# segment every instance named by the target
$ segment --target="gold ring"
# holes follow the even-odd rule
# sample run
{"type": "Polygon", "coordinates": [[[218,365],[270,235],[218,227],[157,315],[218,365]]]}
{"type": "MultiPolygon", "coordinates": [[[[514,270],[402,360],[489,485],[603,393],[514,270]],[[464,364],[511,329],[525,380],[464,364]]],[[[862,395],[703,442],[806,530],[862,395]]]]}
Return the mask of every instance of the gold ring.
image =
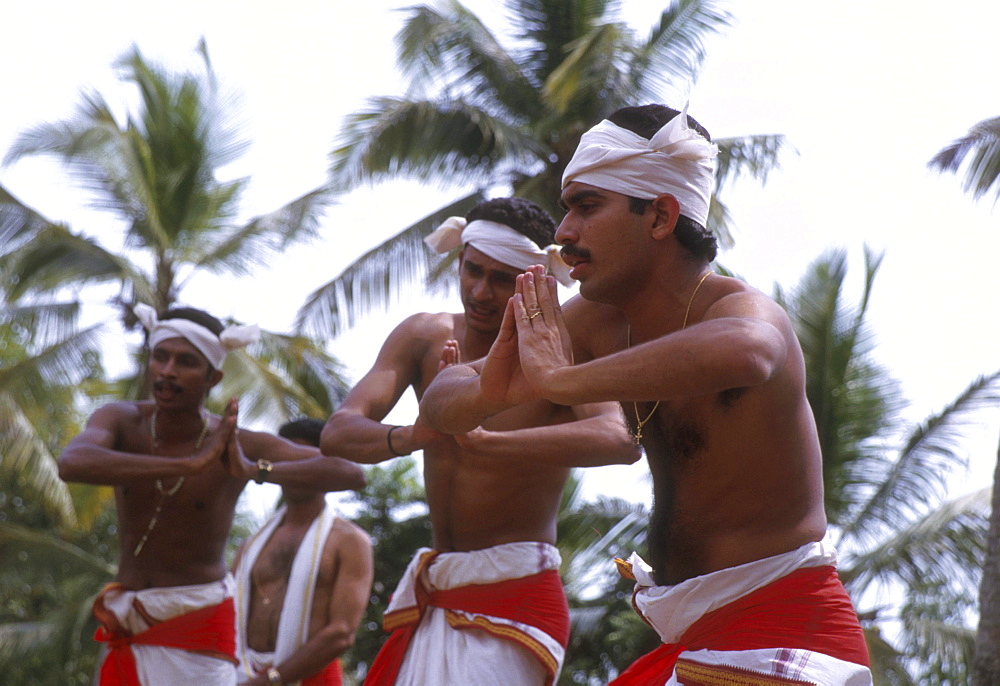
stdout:
{"type": "Polygon", "coordinates": [[[528,319],[529,321],[542,314],[541,310],[539,310],[529,316],[528,319]]]}

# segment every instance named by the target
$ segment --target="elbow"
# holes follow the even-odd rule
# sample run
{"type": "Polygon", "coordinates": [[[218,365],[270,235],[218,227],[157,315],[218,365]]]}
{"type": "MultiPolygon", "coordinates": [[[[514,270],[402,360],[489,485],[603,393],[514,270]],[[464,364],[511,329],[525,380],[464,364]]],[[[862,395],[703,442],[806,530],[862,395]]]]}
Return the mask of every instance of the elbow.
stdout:
{"type": "Polygon", "coordinates": [[[356,631],[344,626],[329,628],[325,631],[321,645],[325,647],[327,655],[325,657],[326,663],[341,656],[355,644],[356,631]]]}
{"type": "Polygon", "coordinates": [[[363,469],[358,465],[352,462],[345,461],[349,466],[349,473],[346,480],[347,482],[346,490],[361,491],[367,486],[367,478],[363,469]]]}
{"type": "Polygon", "coordinates": [[[57,464],[58,474],[59,477],[62,481],[70,483],[79,481],[81,477],[80,470],[78,470],[72,460],[68,459],[65,456],[60,458],[57,464]]]}
{"type": "Polygon", "coordinates": [[[337,419],[337,413],[334,413],[328,420],[321,431],[319,449],[323,455],[332,456],[338,455],[337,419]]]}

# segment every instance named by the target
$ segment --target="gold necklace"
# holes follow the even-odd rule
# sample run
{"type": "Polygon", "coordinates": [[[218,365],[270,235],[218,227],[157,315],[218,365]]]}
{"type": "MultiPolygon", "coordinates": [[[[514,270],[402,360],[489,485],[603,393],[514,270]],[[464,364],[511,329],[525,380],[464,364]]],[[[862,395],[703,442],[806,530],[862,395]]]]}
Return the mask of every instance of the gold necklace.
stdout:
{"type": "MultiPolygon", "coordinates": [[[[660,404],[658,399],[645,419],[641,419],[638,410],[637,402],[633,401],[633,406],[637,424],[636,430],[632,437],[636,447],[641,445],[643,427],[650,420],[660,404]]],[[[711,270],[702,276],[691,295],[687,304],[681,330],[686,328],[691,307],[694,299],[703,283],[712,272],[711,270]]],[[[627,347],[631,348],[630,329],[630,324],[627,329],[627,347]]]]}
{"type": "MultiPolygon", "coordinates": [[[[185,481],[185,477],[181,476],[171,488],[165,491],[161,478],[156,478],[155,486],[160,498],[145,532],[133,552],[134,558],[139,555],[146,541],[158,522],[158,517],[166,501],[177,493],[185,481]]],[[[159,445],[156,429],[158,407],[154,406],[150,422],[150,433],[152,441],[153,455],[157,454],[159,445]]],[[[199,451],[208,430],[208,421],[202,414],[202,429],[195,446],[195,452],[199,451]]]]}

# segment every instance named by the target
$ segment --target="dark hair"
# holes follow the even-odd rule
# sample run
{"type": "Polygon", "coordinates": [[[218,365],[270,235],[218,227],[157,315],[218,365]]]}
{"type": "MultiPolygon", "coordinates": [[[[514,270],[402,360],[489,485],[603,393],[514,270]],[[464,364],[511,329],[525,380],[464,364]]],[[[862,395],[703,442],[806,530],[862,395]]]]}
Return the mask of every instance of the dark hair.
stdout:
{"type": "Polygon", "coordinates": [[[507,197],[483,201],[470,210],[465,217],[467,221],[482,220],[492,221],[506,225],[530,239],[542,249],[554,243],[555,223],[551,216],[537,204],[523,198],[507,197]]]}
{"type": "Polygon", "coordinates": [[[160,317],[161,320],[176,319],[186,319],[202,326],[219,336],[225,328],[221,321],[204,311],[199,309],[188,307],[180,307],[170,309],[160,317]]]}
{"type": "MultiPolygon", "coordinates": [[[[607,118],[611,122],[648,139],[655,135],[665,124],[681,113],[664,105],[651,104],[642,106],[621,108],[607,118]]],[[[718,243],[716,238],[706,227],[682,213],[678,218],[674,234],[680,244],[695,256],[702,257],[710,261],[714,260],[718,252],[718,243]]],[[[629,196],[629,210],[636,214],[642,214],[651,201],[629,196]]],[[[710,142],[711,137],[708,131],[688,114],[686,123],[710,142]]]]}
{"type": "Polygon", "coordinates": [[[278,435],[289,440],[303,440],[313,446],[318,447],[320,443],[321,433],[324,427],[324,421],[311,418],[300,418],[300,419],[288,422],[282,425],[278,431],[278,435]]]}

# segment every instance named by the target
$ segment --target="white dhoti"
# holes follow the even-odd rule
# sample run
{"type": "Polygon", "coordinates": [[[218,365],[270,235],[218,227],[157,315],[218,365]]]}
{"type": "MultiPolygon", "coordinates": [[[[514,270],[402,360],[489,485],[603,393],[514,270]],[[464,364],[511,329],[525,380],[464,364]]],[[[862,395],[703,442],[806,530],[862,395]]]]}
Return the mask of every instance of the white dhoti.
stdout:
{"type": "Polygon", "coordinates": [[[439,554],[425,548],[417,552],[392,597],[385,616],[385,628],[394,632],[371,667],[366,686],[492,686],[500,682],[525,686],[551,684],[559,677],[568,637],[568,611],[558,572],[560,558],[556,547],[538,542],[517,542],[477,551],[439,554]]]}
{"type": "MultiPolygon", "coordinates": [[[[95,603],[95,614],[102,623],[104,640],[108,640],[112,649],[106,659],[105,669],[116,673],[120,667],[118,660],[124,651],[134,657],[135,674],[143,686],[173,686],[196,683],[200,686],[231,686],[236,683],[232,660],[233,631],[231,602],[234,586],[232,577],[228,576],[220,581],[201,585],[155,588],[133,591],[117,585],[107,586],[95,603]]],[[[102,671],[102,683],[109,680],[102,671]]]]}

